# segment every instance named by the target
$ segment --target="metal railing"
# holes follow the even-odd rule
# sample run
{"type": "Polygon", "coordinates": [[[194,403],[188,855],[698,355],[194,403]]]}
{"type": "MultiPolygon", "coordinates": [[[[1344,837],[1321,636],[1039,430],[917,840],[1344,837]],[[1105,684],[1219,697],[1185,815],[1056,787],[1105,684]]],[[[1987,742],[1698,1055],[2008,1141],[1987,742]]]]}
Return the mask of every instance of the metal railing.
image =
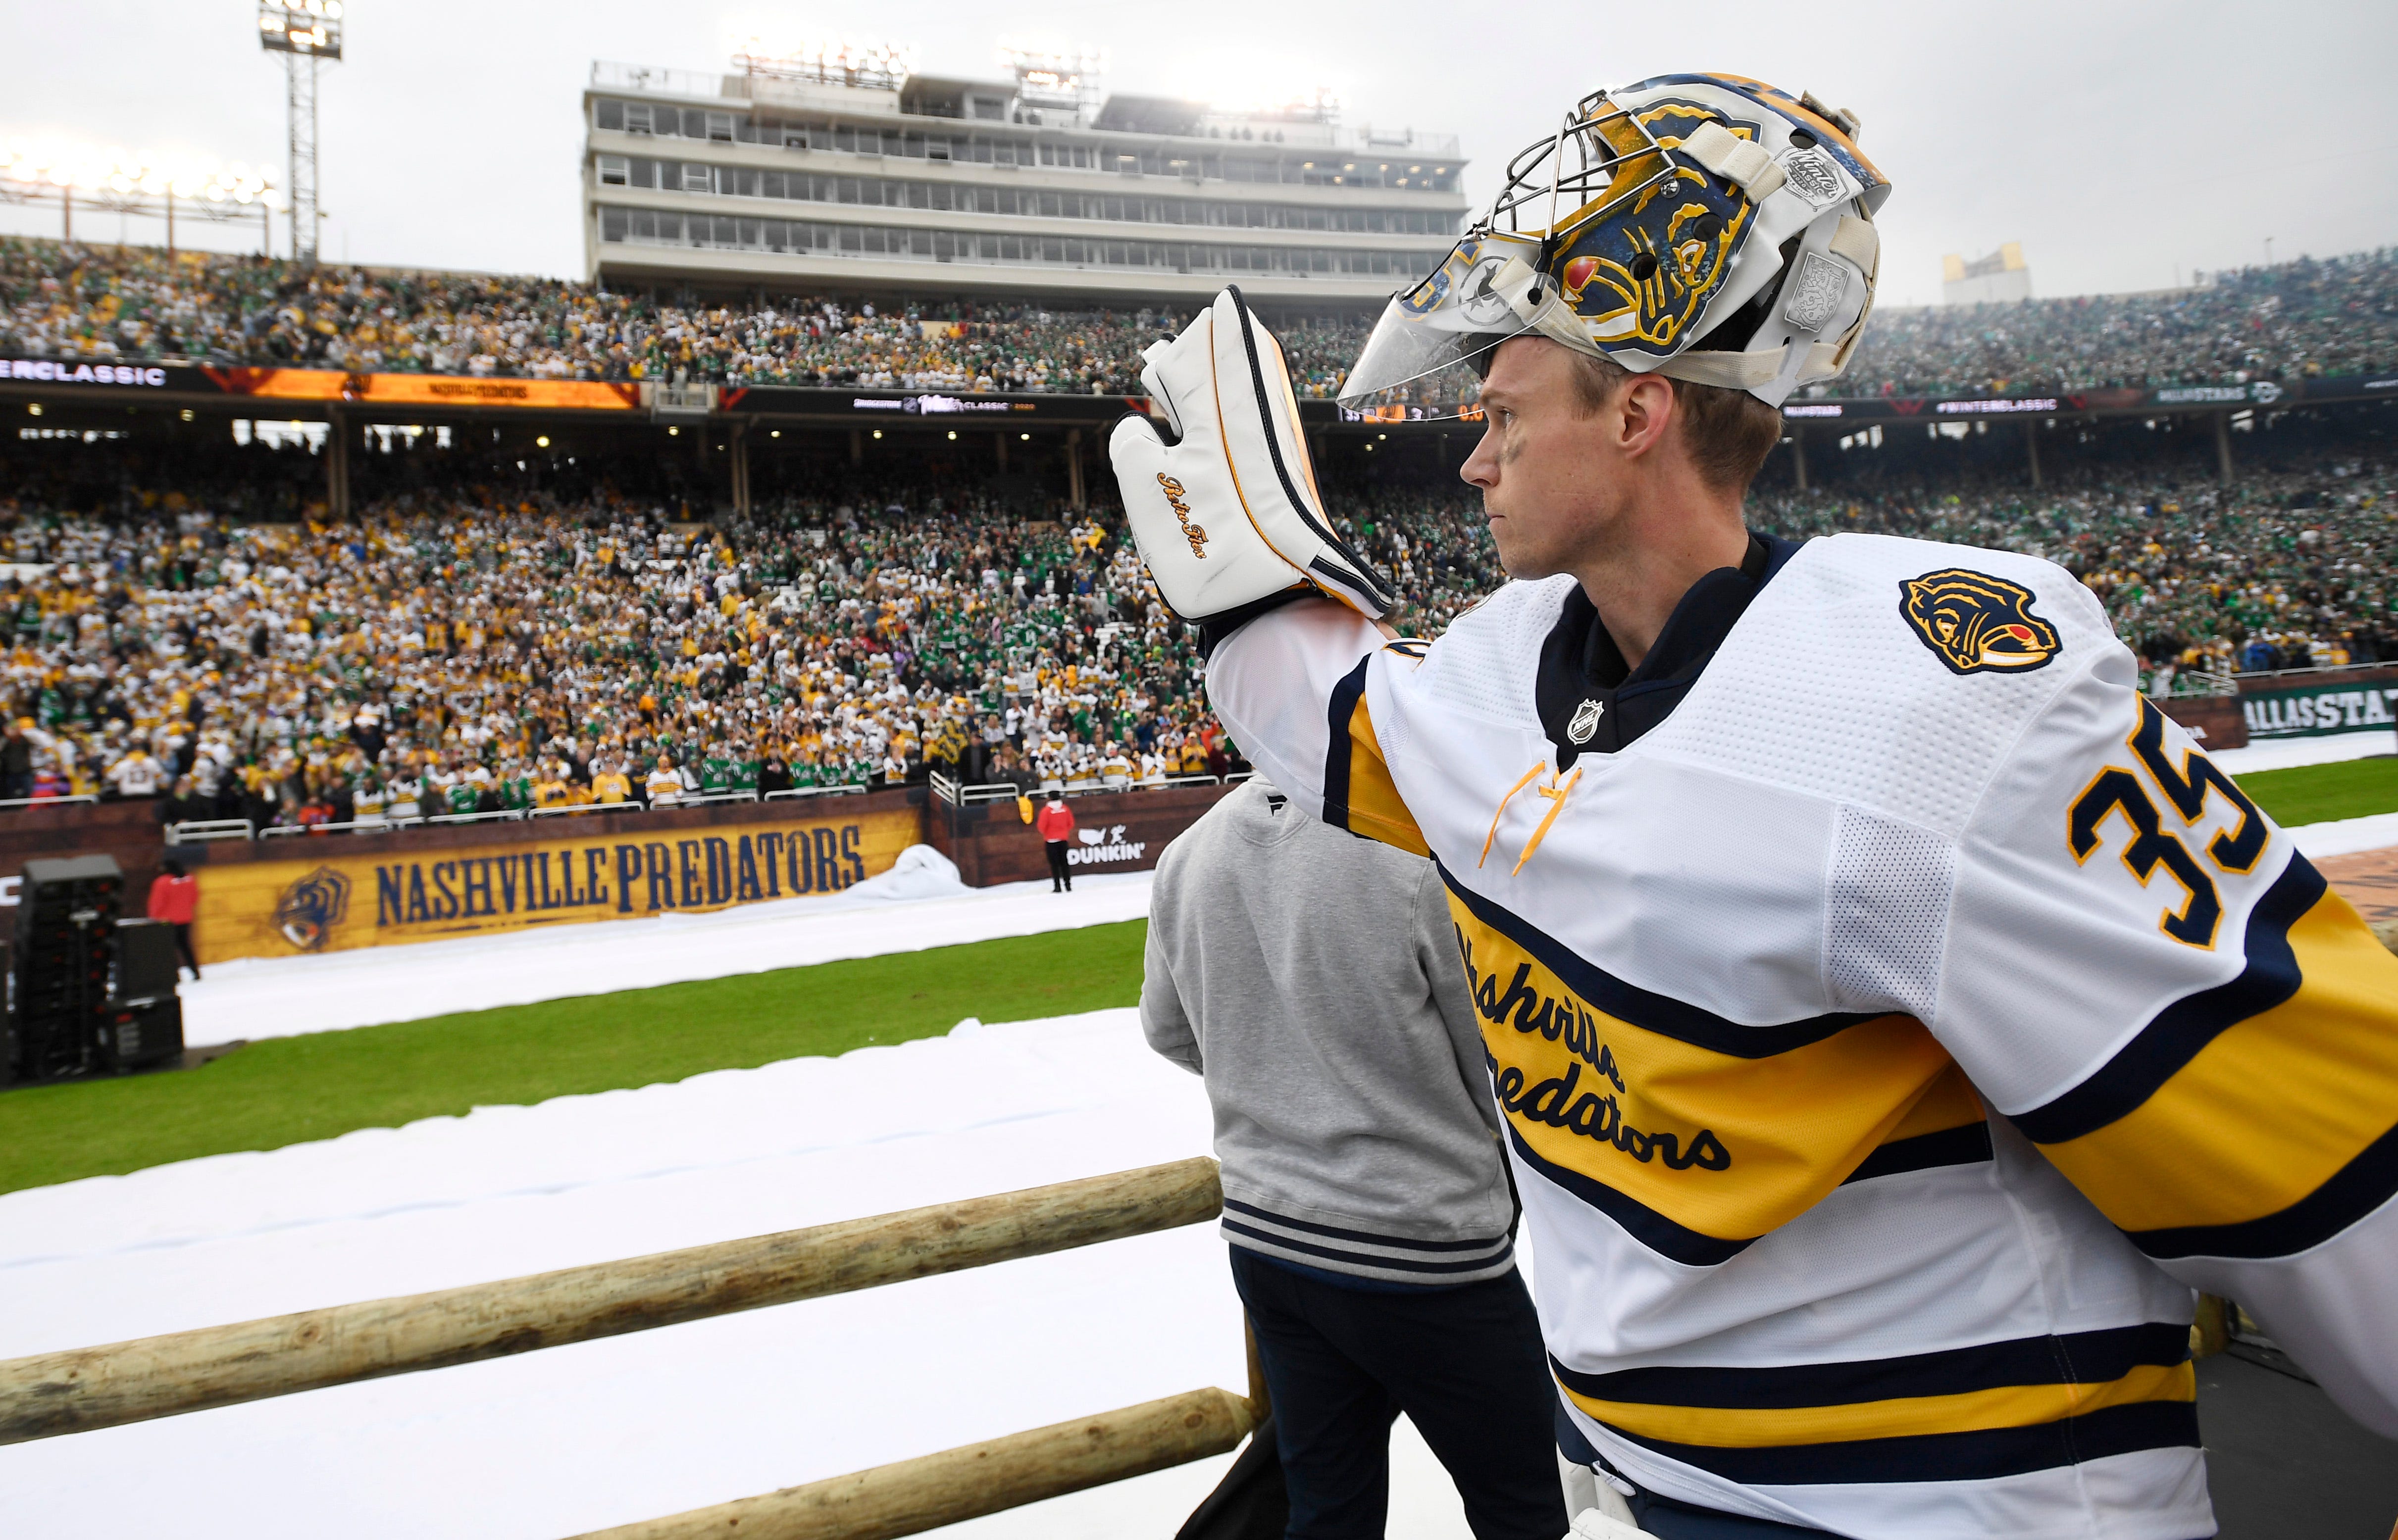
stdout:
{"type": "Polygon", "coordinates": [[[829,786],[797,787],[761,794],[753,790],[686,795],[662,807],[629,799],[622,802],[567,804],[533,808],[315,824],[255,825],[246,819],[182,821],[165,825],[164,836],[167,844],[234,839],[262,840],[320,834],[349,833],[384,833],[420,827],[507,822],[595,814],[634,813],[728,803],[749,803],[866,794],[871,788],[855,783],[829,786]]]}
{"type": "Polygon", "coordinates": [[[18,809],[54,806],[95,804],[101,799],[95,794],[66,795],[0,800],[0,810],[18,809]]]}
{"type": "Polygon", "coordinates": [[[2380,667],[2398,666],[2392,660],[2369,663],[2309,664],[2294,667],[2265,670],[2250,670],[2234,666],[2233,676],[2242,680],[2276,678],[2292,676],[2301,676],[2335,672],[2350,672],[2380,667]]]}
{"type": "Polygon", "coordinates": [[[178,844],[229,839],[251,839],[256,832],[248,819],[211,819],[176,822],[166,826],[166,843],[178,844]]]}
{"type": "Polygon", "coordinates": [[[1220,778],[1211,774],[1178,774],[1151,779],[1129,777],[1113,780],[1061,782],[1051,778],[1028,791],[1015,783],[963,783],[936,771],[931,777],[933,794],[954,806],[970,806],[987,802],[1011,800],[1025,794],[1043,797],[1053,792],[1071,797],[1181,786],[1226,784],[1248,779],[1255,771],[1235,772],[1220,778]]]}
{"type": "Polygon", "coordinates": [[[486,812],[481,811],[467,813],[444,813],[424,816],[414,822],[423,825],[468,824],[524,820],[529,810],[507,809],[486,812]]]}
{"type": "MultiPolygon", "coordinates": [[[[0,1361],[0,1444],[68,1435],[384,1376],[437,1369],[904,1281],[1207,1222],[1222,1211],[1217,1162],[1198,1158],[1110,1175],[516,1279],[0,1361]]],[[[1252,1341],[1247,1399],[1211,1387],[737,1501],[599,1533],[616,1540],[695,1540],[730,1533],[815,1537],[903,1536],[1229,1451],[1264,1419],[1268,1408],[1252,1341]]]]}
{"type": "Polygon", "coordinates": [[[353,821],[269,825],[259,830],[257,837],[261,840],[282,837],[355,831],[364,826],[385,830],[391,826],[387,821],[372,825],[364,825],[353,821]]]}

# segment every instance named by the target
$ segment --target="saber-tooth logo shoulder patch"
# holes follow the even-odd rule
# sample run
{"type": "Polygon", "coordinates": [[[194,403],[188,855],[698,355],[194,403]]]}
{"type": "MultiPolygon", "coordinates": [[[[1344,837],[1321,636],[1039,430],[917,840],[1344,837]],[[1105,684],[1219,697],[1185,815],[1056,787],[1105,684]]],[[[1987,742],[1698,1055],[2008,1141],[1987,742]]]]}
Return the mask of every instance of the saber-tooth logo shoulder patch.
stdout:
{"type": "Polygon", "coordinates": [[[2032,611],[2033,593],[2018,583],[1966,569],[1947,569],[1901,582],[1903,615],[1925,645],[1954,674],[1966,675],[1990,670],[2023,673],[2047,665],[2060,651],[2060,639],[2054,625],[2032,611]]]}

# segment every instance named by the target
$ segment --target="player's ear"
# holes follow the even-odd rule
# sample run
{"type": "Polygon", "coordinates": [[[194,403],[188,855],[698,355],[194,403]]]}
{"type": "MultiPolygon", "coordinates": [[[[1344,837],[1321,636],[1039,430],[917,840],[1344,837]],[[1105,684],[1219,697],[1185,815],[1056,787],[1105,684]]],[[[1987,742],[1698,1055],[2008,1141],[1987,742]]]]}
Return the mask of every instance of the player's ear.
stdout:
{"type": "Polygon", "coordinates": [[[1638,373],[1621,382],[1612,400],[1611,426],[1622,452],[1636,456],[1652,451],[1664,439],[1681,406],[1674,384],[1664,376],[1653,373],[1638,373]]]}

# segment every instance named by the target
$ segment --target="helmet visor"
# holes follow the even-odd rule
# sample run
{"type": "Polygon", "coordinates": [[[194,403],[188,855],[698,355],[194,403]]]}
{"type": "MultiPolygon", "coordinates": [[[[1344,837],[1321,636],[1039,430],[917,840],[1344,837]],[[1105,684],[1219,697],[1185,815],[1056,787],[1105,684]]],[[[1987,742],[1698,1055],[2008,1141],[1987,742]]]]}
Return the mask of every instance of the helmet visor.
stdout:
{"type": "Polygon", "coordinates": [[[1492,349],[1532,328],[1526,296],[1537,281],[1538,242],[1479,234],[1466,237],[1421,284],[1391,300],[1346,377],[1338,397],[1342,408],[1372,421],[1408,421],[1478,416],[1479,379],[1492,349]]]}

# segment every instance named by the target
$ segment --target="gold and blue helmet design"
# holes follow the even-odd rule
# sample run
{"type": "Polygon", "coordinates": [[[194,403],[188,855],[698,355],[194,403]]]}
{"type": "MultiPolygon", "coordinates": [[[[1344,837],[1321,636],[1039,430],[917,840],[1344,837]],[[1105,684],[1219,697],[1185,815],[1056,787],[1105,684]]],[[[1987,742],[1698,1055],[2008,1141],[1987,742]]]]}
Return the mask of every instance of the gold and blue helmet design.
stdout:
{"type": "Polygon", "coordinates": [[[1558,130],[1517,154],[1493,203],[1434,272],[1392,301],[1345,382],[1340,400],[1356,410],[1407,404],[1410,415],[1438,415],[1443,394],[1462,405],[1460,371],[1509,338],[1532,332],[1637,370],[1751,392],[1777,406],[1799,386],[1838,376],[1861,333],[1879,271],[1879,240],[1872,222],[1890,184],[1856,148],[1856,118],[1744,76],[1678,74],[1590,94],[1569,110],[1558,130]]]}

